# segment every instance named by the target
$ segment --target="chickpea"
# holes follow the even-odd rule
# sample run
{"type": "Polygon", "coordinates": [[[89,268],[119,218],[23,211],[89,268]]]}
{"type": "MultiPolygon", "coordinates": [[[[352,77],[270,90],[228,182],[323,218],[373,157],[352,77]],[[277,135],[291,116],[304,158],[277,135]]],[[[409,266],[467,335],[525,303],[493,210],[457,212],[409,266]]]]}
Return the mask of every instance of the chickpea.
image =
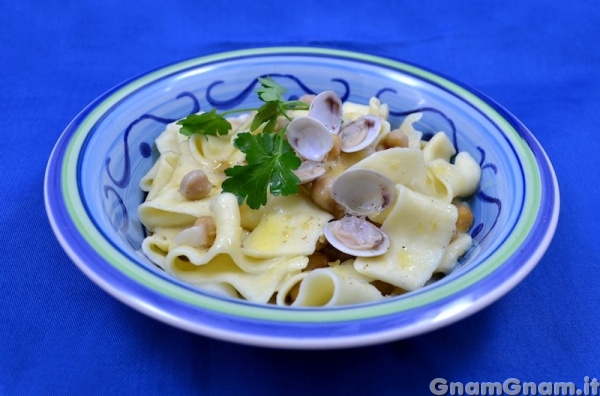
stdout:
{"type": "Polygon", "coordinates": [[[212,186],[205,173],[201,170],[195,170],[186,174],[182,179],[180,183],[179,191],[183,197],[189,200],[197,200],[201,199],[205,197],[210,193],[212,186]]]}
{"type": "Polygon", "coordinates": [[[399,147],[408,147],[408,136],[402,132],[398,128],[391,131],[382,139],[380,144],[386,148],[399,147]]]}
{"type": "Polygon", "coordinates": [[[315,180],[311,185],[309,193],[311,198],[316,205],[334,215],[335,217],[339,211],[338,205],[333,198],[331,194],[331,187],[335,178],[330,176],[325,175],[315,180]]]}
{"type": "Polygon", "coordinates": [[[210,216],[201,216],[196,219],[194,226],[204,227],[207,241],[206,243],[209,247],[213,245],[216,235],[216,226],[212,217],[210,216]]]}
{"type": "Polygon", "coordinates": [[[319,252],[316,252],[308,256],[309,260],[307,267],[302,271],[311,271],[318,268],[323,268],[327,267],[329,263],[328,261],[328,257],[324,254],[319,252]]]}
{"type": "Polygon", "coordinates": [[[283,117],[279,117],[277,120],[275,128],[275,130],[280,130],[288,126],[290,122],[287,118],[283,117]]]}
{"type": "Polygon", "coordinates": [[[310,105],[316,96],[317,95],[311,94],[307,94],[303,95],[298,99],[299,101],[310,105]]]}
{"type": "Polygon", "coordinates": [[[457,207],[458,211],[458,215],[456,223],[456,231],[459,233],[463,233],[467,232],[473,223],[473,216],[472,212],[468,206],[460,203],[457,207]]]}
{"type": "Polygon", "coordinates": [[[193,247],[209,247],[214,243],[216,235],[216,228],[211,216],[202,216],[197,219],[193,226],[190,227],[183,230],[174,237],[174,242],[178,244],[193,247]]]}
{"type": "Polygon", "coordinates": [[[333,146],[332,148],[327,155],[328,159],[337,157],[340,155],[343,142],[339,136],[340,135],[332,135],[333,139],[333,146]]]}

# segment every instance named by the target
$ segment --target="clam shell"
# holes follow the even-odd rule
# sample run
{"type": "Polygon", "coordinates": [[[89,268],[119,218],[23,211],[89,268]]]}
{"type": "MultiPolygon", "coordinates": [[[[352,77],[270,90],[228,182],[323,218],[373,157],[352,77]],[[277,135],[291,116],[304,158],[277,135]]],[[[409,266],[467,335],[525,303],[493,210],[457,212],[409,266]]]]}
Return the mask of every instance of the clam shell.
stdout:
{"type": "Polygon", "coordinates": [[[339,135],[342,141],[341,151],[349,153],[359,151],[367,147],[377,139],[381,128],[381,120],[379,117],[372,115],[365,115],[343,126],[340,131],[339,135]]]}
{"type": "Polygon", "coordinates": [[[315,97],[311,103],[308,114],[308,116],[322,123],[331,133],[336,134],[339,132],[343,115],[342,103],[339,95],[332,91],[323,91],[315,97]]]}
{"type": "Polygon", "coordinates": [[[315,180],[321,176],[326,173],[325,167],[323,162],[319,161],[307,160],[308,161],[303,161],[298,169],[294,171],[297,177],[300,179],[301,183],[307,183],[315,180]]]}
{"type": "Polygon", "coordinates": [[[396,200],[397,192],[394,182],[379,172],[369,169],[359,169],[348,169],[338,176],[332,185],[331,192],[333,199],[344,208],[345,212],[352,215],[361,216],[365,216],[377,213],[382,211],[388,207],[396,200]]]}
{"type": "Polygon", "coordinates": [[[297,153],[306,159],[316,161],[322,161],[333,146],[333,137],[329,130],[319,121],[310,117],[297,117],[287,127],[286,134],[287,140],[297,153]]]}
{"type": "Polygon", "coordinates": [[[359,257],[371,257],[383,254],[389,249],[390,243],[389,239],[385,233],[376,226],[361,217],[351,216],[347,216],[337,220],[331,221],[325,225],[324,234],[328,242],[335,248],[344,253],[359,257]]]}

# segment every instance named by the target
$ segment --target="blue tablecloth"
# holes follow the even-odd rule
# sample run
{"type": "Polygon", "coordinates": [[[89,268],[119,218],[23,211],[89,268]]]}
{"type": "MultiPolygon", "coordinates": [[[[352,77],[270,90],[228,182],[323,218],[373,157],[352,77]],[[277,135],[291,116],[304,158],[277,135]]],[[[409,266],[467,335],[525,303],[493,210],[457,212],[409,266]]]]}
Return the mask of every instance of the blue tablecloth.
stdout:
{"type": "Polygon", "coordinates": [[[582,390],[600,375],[600,307],[599,129],[600,125],[600,4],[595,1],[508,0],[501,2],[477,1],[254,1],[42,1],[0,1],[0,171],[0,395],[122,395],[145,394],[178,395],[278,394],[373,395],[426,395],[434,378],[463,383],[514,380],[537,383],[571,381],[582,390]],[[151,319],[117,301],[94,284],[72,264],[53,235],[44,209],[43,190],[44,169],[52,148],[65,126],[82,108],[107,89],[135,75],[178,60],[232,49],[284,45],[318,46],[352,50],[405,60],[451,76],[492,97],[523,121],[543,145],[554,164],[562,192],[561,215],[555,237],[546,255],[524,281],[493,305],[466,319],[428,334],[378,346],[332,351],[286,351],[236,345],[194,335],[151,319]]]}

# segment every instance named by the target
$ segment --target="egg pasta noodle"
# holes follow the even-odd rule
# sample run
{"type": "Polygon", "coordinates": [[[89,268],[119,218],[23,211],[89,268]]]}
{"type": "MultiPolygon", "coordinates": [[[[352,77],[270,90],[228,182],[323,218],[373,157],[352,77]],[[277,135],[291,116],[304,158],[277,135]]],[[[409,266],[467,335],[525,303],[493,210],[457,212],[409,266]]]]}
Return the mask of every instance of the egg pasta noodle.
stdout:
{"type": "MultiPolygon", "coordinates": [[[[223,170],[245,162],[245,155],[233,145],[236,135],[250,130],[252,114],[229,118],[232,127],[228,135],[212,136],[197,134],[186,136],[178,132],[182,126],[171,122],[154,142],[160,156],[140,182],[140,188],[148,195],[139,208],[139,218],[149,233],[142,242],[142,251],[151,261],[172,276],[214,294],[255,302],[297,307],[332,306],[364,303],[392,297],[421,288],[440,275],[449,273],[472,244],[468,229],[472,221],[464,220],[462,213],[470,214],[466,200],[477,191],[481,173],[480,165],[466,152],[458,152],[442,130],[426,141],[414,125],[421,118],[421,113],[408,114],[395,129],[390,124],[388,106],[375,97],[365,105],[345,101],[341,108],[342,128],[357,120],[376,120],[376,135],[366,147],[349,152],[330,150],[324,158],[317,160],[324,167],[324,174],[301,184],[298,194],[269,196],[267,204],[257,209],[251,209],[230,192],[223,192],[221,185],[227,178],[223,170]],[[365,170],[390,180],[392,190],[382,195],[387,207],[375,211],[352,216],[352,210],[344,211],[327,188],[343,174],[365,170]],[[353,255],[339,250],[325,235],[325,229],[337,221],[354,218],[364,223],[342,225],[330,232],[341,233],[368,225],[384,235],[390,244],[376,254],[353,255]],[[202,197],[191,197],[184,192],[182,180],[196,175],[199,171],[211,190],[202,197]]],[[[362,177],[342,190],[350,194],[378,195],[362,177]]],[[[288,113],[292,120],[307,118],[307,111],[297,110],[288,113]]],[[[279,128],[291,122],[280,116],[279,128]]]]}

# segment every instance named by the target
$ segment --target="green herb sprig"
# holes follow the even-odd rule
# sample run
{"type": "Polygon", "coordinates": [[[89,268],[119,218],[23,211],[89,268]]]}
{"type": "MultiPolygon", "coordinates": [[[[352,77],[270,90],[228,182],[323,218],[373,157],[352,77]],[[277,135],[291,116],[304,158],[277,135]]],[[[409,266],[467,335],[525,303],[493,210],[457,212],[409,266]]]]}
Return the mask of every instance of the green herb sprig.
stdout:
{"type": "Polygon", "coordinates": [[[209,112],[191,115],[177,122],[181,126],[180,133],[189,136],[198,133],[204,135],[218,136],[227,135],[231,129],[231,125],[225,118],[228,114],[256,111],[250,127],[250,131],[239,133],[233,142],[234,146],[246,155],[246,163],[225,170],[227,178],[222,185],[223,191],[233,193],[241,204],[245,201],[250,208],[257,209],[267,203],[268,195],[291,195],[297,193],[300,180],[293,172],[300,166],[301,162],[285,138],[285,128],[275,132],[278,118],[282,116],[291,120],[287,112],[293,110],[307,110],[309,106],[302,101],[286,101],[283,95],[288,91],[270,77],[258,78],[260,88],[256,91],[260,100],[265,103],[258,108],[235,109],[219,113],[214,108],[209,112]],[[263,125],[262,131],[257,134],[252,134],[263,125]]]}

